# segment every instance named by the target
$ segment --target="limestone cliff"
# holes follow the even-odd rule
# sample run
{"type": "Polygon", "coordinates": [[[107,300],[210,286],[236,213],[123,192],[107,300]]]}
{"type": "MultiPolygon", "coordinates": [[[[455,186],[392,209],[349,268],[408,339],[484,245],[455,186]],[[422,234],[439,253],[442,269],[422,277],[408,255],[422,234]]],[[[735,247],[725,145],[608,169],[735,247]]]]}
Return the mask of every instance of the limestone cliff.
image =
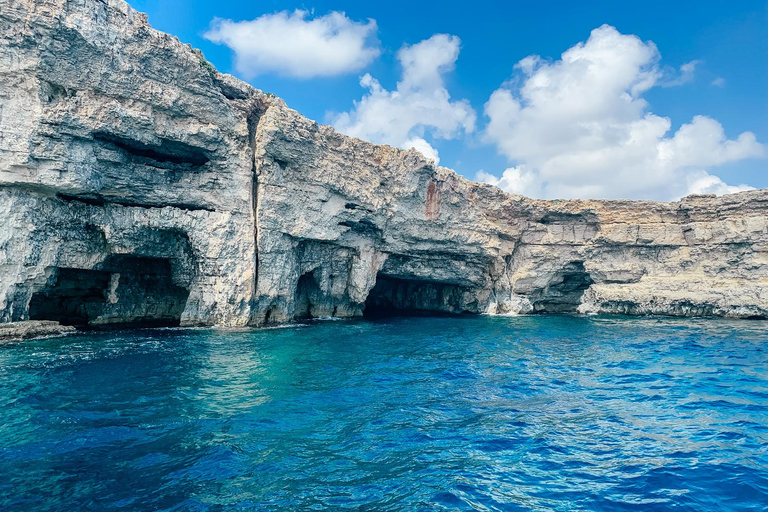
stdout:
{"type": "Polygon", "coordinates": [[[671,203],[623,201],[541,201],[506,194],[494,187],[469,182],[448,169],[434,166],[418,153],[362,142],[306,119],[275,98],[216,70],[194,49],[149,27],[145,17],[120,0],[0,0],[0,245],[0,321],[46,320],[95,325],[130,322],[193,325],[260,325],[307,317],[346,316],[407,310],[484,313],[566,312],[767,317],[768,313],[768,190],[719,197],[698,196],[671,203]]]}

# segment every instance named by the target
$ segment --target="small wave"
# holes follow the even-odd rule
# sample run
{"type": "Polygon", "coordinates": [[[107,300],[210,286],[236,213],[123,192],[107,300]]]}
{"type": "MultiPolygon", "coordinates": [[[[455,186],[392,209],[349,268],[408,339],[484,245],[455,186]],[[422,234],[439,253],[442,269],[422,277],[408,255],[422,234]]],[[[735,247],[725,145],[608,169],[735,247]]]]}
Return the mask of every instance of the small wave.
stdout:
{"type": "Polygon", "coordinates": [[[329,316],[323,316],[321,317],[317,317],[310,320],[313,321],[345,321],[349,319],[345,318],[329,316]]]}
{"type": "Polygon", "coordinates": [[[763,510],[768,499],[768,473],[764,454],[768,355],[759,332],[739,324],[618,318],[594,320],[574,315],[521,315],[527,320],[409,317],[407,321],[338,323],[334,317],[256,328],[215,329],[195,327],[164,328],[185,334],[163,335],[148,329],[88,332],[69,343],[20,344],[0,352],[0,474],[10,476],[0,487],[0,508],[39,512],[62,509],[61,493],[49,492],[65,481],[79,504],[99,503],[104,497],[137,510],[169,510],[176,498],[181,508],[306,510],[312,508],[405,511],[438,508],[590,511],[624,509],[763,510]],[[198,502],[185,501],[191,490],[198,502]]]}

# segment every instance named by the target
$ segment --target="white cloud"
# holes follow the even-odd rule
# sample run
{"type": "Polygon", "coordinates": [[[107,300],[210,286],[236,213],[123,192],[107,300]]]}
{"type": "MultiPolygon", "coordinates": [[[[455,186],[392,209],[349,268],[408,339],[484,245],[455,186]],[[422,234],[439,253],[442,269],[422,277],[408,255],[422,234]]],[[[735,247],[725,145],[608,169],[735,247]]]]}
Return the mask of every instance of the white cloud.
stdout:
{"type": "Polygon", "coordinates": [[[721,88],[725,86],[726,82],[724,78],[720,77],[714,79],[711,83],[711,85],[721,88]]]}
{"type": "Polygon", "coordinates": [[[343,133],[378,143],[383,143],[405,148],[414,147],[430,158],[438,160],[437,151],[424,139],[427,133],[436,138],[451,139],[463,132],[470,133],[475,129],[476,113],[466,100],[452,101],[444,83],[444,75],[453,70],[459,54],[460,42],[458,37],[445,34],[437,34],[428,39],[413,45],[404,47],[398,52],[397,57],[403,69],[401,79],[393,91],[385,90],[378,81],[368,73],[361,78],[360,85],[368,89],[368,94],[355,103],[351,111],[335,115],[332,120],[334,127],[343,133]]]}
{"type": "Polygon", "coordinates": [[[436,166],[439,162],[439,155],[437,150],[424,139],[420,137],[414,137],[403,143],[401,147],[404,149],[408,149],[412,148],[415,149],[421,153],[426,157],[433,160],[436,166]]]}
{"type": "Polygon", "coordinates": [[[732,193],[749,190],[753,190],[756,188],[746,185],[730,186],[725,183],[717,176],[711,175],[704,171],[693,172],[686,176],[687,184],[687,189],[686,194],[714,194],[719,195],[732,193]]]}
{"type": "Polygon", "coordinates": [[[694,60],[680,66],[680,72],[677,76],[660,81],[659,84],[663,87],[671,87],[683,85],[693,81],[696,66],[698,65],[700,61],[694,60]]]}
{"type": "Polygon", "coordinates": [[[226,19],[214,19],[204,37],[217,44],[224,44],[235,52],[237,71],[250,78],[260,74],[272,73],[299,78],[306,78],[344,74],[361,70],[380,54],[376,38],[377,26],[375,20],[370,19],[364,23],[352,21],[342,12],[334,12],[310,20],[308,11],[296,10],[292,12],[286,11],[265,15],[250,21],[234,21],[226,19]]]}
{"type": "Polygon", "coordinates": [[[477,172],[475,176],[475,181],[486,183],[497,186],[510,193],[531,196],[538,196],[540,192],[537,177],[534,173],[522,166],[507,168],[503,173],[500,179],[482,170],[477,172]]]}
{"type": "MultiPolygon", "coordinates": [[[[570,48],[557,61],[546,61],[536,56],[527,57],[516,65],[517,78],[493,92],[485,107],[489,122],[484,136],[515,164],[499,180],[499,186],[513,192],[523,191],[537,197],[560,198],[578,197],[671,199],[700,190],[732,191],[740,187],[730,187],[705,171],[710,167],[746,158],[762,156],[764,149],[749,131],[732,140],[727,139],[720,123],[706,116],[697,116],[670,135],[671,120],[649,112],[643,94],[651,88],[666,83],[658,64],[660,56],[656,46],[635,36],[620,34],[615,28],[605,25],[592,31],[589,39],[570,48]]],[[[679,80],[692,76],[696,62],[682,66],[679,80]]]]}

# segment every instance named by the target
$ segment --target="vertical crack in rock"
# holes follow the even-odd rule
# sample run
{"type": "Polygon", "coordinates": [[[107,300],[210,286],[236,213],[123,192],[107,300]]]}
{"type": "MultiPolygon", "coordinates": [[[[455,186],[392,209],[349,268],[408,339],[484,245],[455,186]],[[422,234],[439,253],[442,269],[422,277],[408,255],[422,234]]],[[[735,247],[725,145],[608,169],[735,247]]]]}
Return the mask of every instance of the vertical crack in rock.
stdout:
{"type": "MultiPolygon", "coordinates": [[[[257,95],[251,98],[246,108],[246,125],[248,136],[250,166],[251,194],[250,214],[252,218],[253,254],[253,295],[250,300],[250,306],[252,310],[257,309],[256,298],[259,282],[259,179],[257,165],[257,143],[256,138],[260,121],[264,113],[269,107],[263,98],[257,95]]],[[[229,77],[225,81],[219,80],[219,86],[228,99],[235,100],[248,98],[248,93],[254,92],[245,88],[238,89],[235,85],[242,85],[229,77]]],[[[266,311],[264,323],[268,322],[271,311],[266,311]]],[[[250,318],[253,323],[254,311],[251,311],[250,318]]]]}
{"type": "Polygon", "coordinates": [[[253,237],[254,249],[253,253],[254,265],[254,283],[253,281],[254,293],[258,288],[259,262],[258,235],[258,189],[258,177],[256,173],[254,165],[252,184],[252,198],[253,232],[253,237]]]}

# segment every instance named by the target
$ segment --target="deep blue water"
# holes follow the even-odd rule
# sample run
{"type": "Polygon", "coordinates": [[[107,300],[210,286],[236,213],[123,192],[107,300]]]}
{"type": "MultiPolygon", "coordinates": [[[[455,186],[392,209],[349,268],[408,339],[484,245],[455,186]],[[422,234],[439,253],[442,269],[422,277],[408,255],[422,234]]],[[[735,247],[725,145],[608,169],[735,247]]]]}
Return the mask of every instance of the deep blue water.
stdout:
{"type": "Polygon", "coordinates": [[[550,317],[397,318],[373,322],[319,322],[310,326],[248,331],[153,330],[100,333],[0,345],[0,511],[311,510],[645,510],[738,511],[768,509],[768,323],[747,321],[550,317]]]}

